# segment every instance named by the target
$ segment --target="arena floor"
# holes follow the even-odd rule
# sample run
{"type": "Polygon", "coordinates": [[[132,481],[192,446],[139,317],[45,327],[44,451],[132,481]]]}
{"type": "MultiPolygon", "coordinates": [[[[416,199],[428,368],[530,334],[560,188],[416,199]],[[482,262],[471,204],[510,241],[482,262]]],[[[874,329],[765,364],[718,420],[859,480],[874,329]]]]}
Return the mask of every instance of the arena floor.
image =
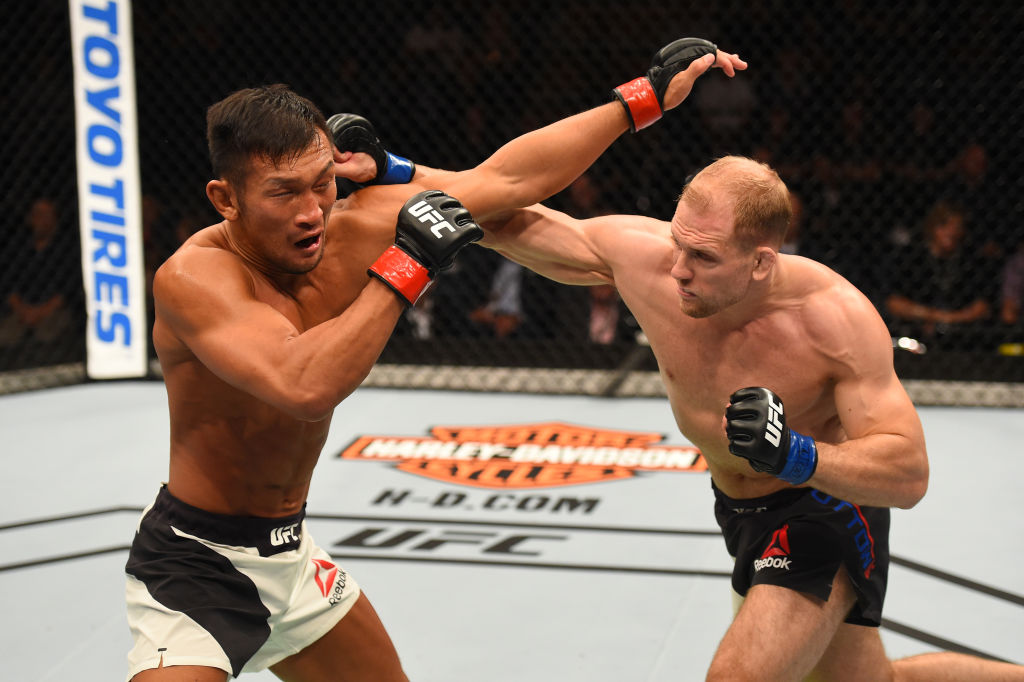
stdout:
{"type": "MultiPolygon", "coordinates": [[[[701,679],[730,618],[729,560],[713,519],[709,475],[685,467],[693,460],[663,401],[363,388],[340,406],[311,490],[308,529],[361,583],[394,639],[410,678],[419,682],[624,681],[663,682],[701,679]],[[497,435],[476,427],[499,427],[501,443],[524,459],[541,454],[548,461],[514,464],[475,444],[497,435]],[[572,465],[570,445],[602,443],[603,465],[572,465]],[[522,447],[538,440],[559,444],[542,451],[522,447]],[[641,453],[612,448],[644,441],[641,453]]],[[[5,485],[0,501],[0,602],[3,606],[0,679],[95,682],[124,679],[129,636],[124,617],[122,569],[139,511],[151,501],[166,473],[167,417],[163,386],[156,381],[85,385],[0,397],[0,437],[5,485]]],[[[1024,411],[988,408],[921,408],[933,466],[929,494],[913,511],[894,511],[891,550],[894,557],[882,636],[892,658],[951,647],[1024,663],[1024,519],[1018,490],[1024,477],[1024,411]]],[[[242,679],[276,680],[268,671],[242,679]]]]}

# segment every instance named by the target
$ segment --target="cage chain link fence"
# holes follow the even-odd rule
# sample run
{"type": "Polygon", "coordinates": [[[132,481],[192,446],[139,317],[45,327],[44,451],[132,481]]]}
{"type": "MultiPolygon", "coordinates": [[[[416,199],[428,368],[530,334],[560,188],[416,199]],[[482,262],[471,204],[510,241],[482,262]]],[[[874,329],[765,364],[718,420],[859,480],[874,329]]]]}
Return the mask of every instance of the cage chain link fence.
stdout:
{"type": "MultiPolygon", "coordinates": [[[[722,154],[746,154],[773,164],[792,189],[800,217],[785,248],[828,264],[864,291],[883,314],[895,340],[898,371],[906,381],[1015,383],[1024,380],[1024,315],[1012,315],[1024,289],[1024,195],[1021,179],[1024,12],[1013,2],[856,3],[611,1],[357,0],[330,5],[270,0],[134,0],[133,15],[147,270],[151,273],[192,231],[218,220],[206,198],[205,108],[238,87],[285,82],[330,113],[352,110],[372,120],[389,149],[433,167],[470,168],[516,135],[607,100],[613,87],[644,72],[654,51],[677,36],[704,36],[748,59],[751,70],[730,81],[717,72],[701,80],[689,100],[650,129],[621,138],[579,181],[547,203],[578,216],[628,212],[669,218],[685,177],[722,154]],[[908,302],[956,312],[922,322],[905,310],[908,302]]],[[[76,209],[72,74],[67,3],[58,0],[16,0],[6,4],[2,40],[4,108],[2,182],[5,221],[0,271],[0,363],[5,391],[47,386],[46,366],[64,378],[84,356],[81,276],[76,209]],[[52,307],[45,323],[26,322],[26,308],[52,307]]],[[[611,287],[575,288],[552,283],[480,247],[470,247],[423,305],[405,315],[370,380],[379,384],[584,393],[647,393],[655,365],[632,318],[611,287]]],[[[952,404],[984,404],[975,388],[944,393],[952,404]]]]}

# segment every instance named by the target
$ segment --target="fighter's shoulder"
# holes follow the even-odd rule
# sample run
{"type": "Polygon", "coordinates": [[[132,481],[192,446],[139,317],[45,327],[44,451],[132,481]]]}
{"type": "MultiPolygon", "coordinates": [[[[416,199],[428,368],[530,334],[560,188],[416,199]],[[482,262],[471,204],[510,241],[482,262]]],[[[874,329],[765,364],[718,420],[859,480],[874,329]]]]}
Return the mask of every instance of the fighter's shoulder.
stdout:
{"type": "Polygon", "coordinates": [[[232,249],[216,234],[205,234],[205,229],[185,243],[158,268],[153,279],[153,294],[157,302],[170,302],[180,298],[198,295],[207,295],[213,291],[241,287],[251,288],[251,277],[241,256],[232,249]]]}
{"type": "Polygon", "coordinates": [[[622,214],[612,214],[589,219],[589,235],[606,260],[617,272],[628,271],[667,271],[671,266],[670,261],[673,257],[670,223],[654,218],[640,215],[622,214]]]}
{"type": "Polygon", "coordinates": [[[670,237],[669,223],[662,220],[642,215],[624,214],[609,214],[590,219],[601,229],[616,232],[628,233],[635,237],[652,236],[660,242],[666,242],[670,237]]]}
{"type": "Polygon", "coordinates": [[[370,233],[384,232],[392,235],[400,209],[408,199],[419,192],[429,188],[412,183],[399,185],[375,185],[360,189],[344,198],[338,200],[333,207],[328,226],[333,232],[342,232],[354,236],[370,233]]]}
{"type": "Polygon", "coordinates": [[[802,298],[803,303],[801,307],[805,310],[810,321],[823,319],[833,324],[844,318],[850,318],[854,322],[860,316],[875,312],[873,306],[866,296],[842,276],[821,263],[797,256],[787,256],[790,260],[790,269],[795,275],[797,295],[802,298]]]}
{"type": "Polygon", "coordinates": [[[790,265],[798,281],[802,327],[809,341],[830,356],[844,356],[858,352],[889,348],[890,341],[885,325],[873,304],[868,297],[843,277],[823,264],[797,256],[789,256],[790,265]]]}
{"type": "Polygon", "coordinates": [[[664,221],[642,215],[622,214],[604,214],[584,218],[576,217],[539,204],[519,210],[526,215],[532,215],[538,220],[554,221],[573,226],[595,237],[601,237],[615,241],[641,239],[653,236],[659,243],[666,242],[669,237],[669,224],[664,221]]]}

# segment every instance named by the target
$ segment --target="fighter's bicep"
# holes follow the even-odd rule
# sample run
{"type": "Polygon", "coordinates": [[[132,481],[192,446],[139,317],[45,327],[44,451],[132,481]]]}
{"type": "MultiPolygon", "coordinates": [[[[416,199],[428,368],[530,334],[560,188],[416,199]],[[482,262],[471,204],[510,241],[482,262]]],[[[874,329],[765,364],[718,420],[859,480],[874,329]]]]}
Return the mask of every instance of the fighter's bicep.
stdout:
{"type": "Polygon", "coordinates": [[[283,360],[288,340],[297,336],[299,332],[285,316],[266,303],[256,300],[244,276],[228,271],[215,278],[208,277],[189,269],[162,270],[154,280],[154,299],[161,321],[207,368],[226,382],[239,387],[252,388],[253,384],[268,380],[273,374],[273,368],[283,360]]]}
{"type": "Polygon", "coordinates": [[[835,402],[838,416],[848,437],[857,438],[875,434],[890,434],[915,439],[921,438],[920,422],[913,404],[894,370],[890,338],[881,321],[865,320],[857,334],[851,333],[850,337],[857,342],[851,343],[835,377],[835,402]]]}
{"type": "Polygon", "coordinates": [[[917,438],[920,428],[916,410],[895,373],[884,376],[873,376],[861,374],[837,381],[834,391],[837,414],[848,438],[857,438],[878,434],[889,434],[917,438]]]}
{"type": "Polygon", "coordinates": [[[508,181],[500,177],[486,167],[479,167],[469,170],[430,174],[416,180],[428,189],[438,189],[458,199],[473,216],[476,221],[486,220],[503,211],[515,208],[517,204],[509,199],[510,187],[508,181]]]}
{"type": "Polygon", "coordinates": [[[511,218],[499,224],[484,224],[486,235],[484,245],[491,246],[543,274],[557,280],[580,284],[594,284],[615,281],[617,267],[628,267],[629,262],[638,263],[642,259],[636,258],[647,246],[654,221],[638,216],[612,215],[586,219],[577,219],[539,204],[514,212],[511,218]]]}

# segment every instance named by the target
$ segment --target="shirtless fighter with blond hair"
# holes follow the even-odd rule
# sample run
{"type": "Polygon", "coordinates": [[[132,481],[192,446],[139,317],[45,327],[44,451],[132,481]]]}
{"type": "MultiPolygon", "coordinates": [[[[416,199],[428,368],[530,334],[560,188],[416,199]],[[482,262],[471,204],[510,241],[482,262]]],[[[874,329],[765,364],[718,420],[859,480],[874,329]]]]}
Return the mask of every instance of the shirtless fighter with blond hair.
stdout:
{"type": "Polygon", "coordinates": [[[928,465],[922,423],[894,371],[890,334],[868,298],[832,270],[806,258],[778,253],[790,221],[791,204],[787,188],[774,170],[749,158],[725,157],[703,169],[684,187],[671,222],[633,215],[612,215],[579,220],[537,205],[485,225],[484,244],[553,280],[580,285],[613,284],[650,340],[678,427],[708,461],[716,502],[715,511],[729,551],[736,561],[731,585],[744,600],[713,659],[706,679],[733,682],[815,679],[882,682],[889,680],[1024,680],[1023,668],[953,653],[936,653],[889,662],[878,633],[887,575],[889,507],[912,508],[927,491],[928,465]]]}

